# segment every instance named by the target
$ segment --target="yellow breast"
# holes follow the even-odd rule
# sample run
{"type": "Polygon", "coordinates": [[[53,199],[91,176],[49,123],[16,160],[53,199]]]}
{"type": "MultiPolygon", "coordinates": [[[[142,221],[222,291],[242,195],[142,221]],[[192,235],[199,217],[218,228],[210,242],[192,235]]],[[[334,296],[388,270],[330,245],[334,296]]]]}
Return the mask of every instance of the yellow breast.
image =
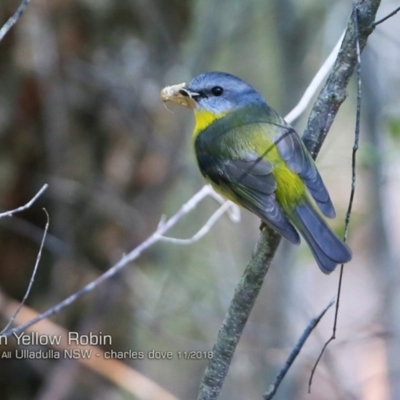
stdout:
{"type": "Polygon", "coordinates": [[[195,125],[193,135],[193,140],[197,137],[199,133],[205,129],[211,124],[215,121],[219,119],[224,117],[226,114],[222,113],[218,114],[212,113],[207,110],[203,109],[194,109],[195,123],[195,125]]]}

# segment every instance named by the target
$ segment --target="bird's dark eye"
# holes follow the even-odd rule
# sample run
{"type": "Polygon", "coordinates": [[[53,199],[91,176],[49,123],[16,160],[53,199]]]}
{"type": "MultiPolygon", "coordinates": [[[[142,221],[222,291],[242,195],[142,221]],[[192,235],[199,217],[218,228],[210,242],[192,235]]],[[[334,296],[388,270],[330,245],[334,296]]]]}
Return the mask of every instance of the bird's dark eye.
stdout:
{"type": "Polygon", "coordinates": [[[211,89],[211,93],[215,96],[221,96],[223,93],[223,88],[219,86],[216,86],[211,89]]]}

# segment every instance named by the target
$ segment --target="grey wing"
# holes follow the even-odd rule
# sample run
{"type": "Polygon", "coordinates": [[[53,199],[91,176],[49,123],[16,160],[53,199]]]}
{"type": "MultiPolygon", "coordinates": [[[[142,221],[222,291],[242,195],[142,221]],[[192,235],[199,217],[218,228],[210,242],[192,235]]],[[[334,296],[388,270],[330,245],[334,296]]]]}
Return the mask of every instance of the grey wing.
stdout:
{"type": "Polygon", "coordinates": [[[297,173],[304,182],[319,208],[324,215],[330,218],[335,218],[335,211],[328,192],[316,167],[314,161],[295,130],[289,126],[283,126],[279,129],[279,133],[274,139],[280,156],[285,160],[287,165],[292,171],[297,173]]]}
{"type": "Polygon", "coordinates": [[[205,175],[225,191],[229,193],[237,202],[259,217],[284,237],[290,241],[296,244],[300,242],[300,236],[280,208],[275,198],[276,182],[272,172],[273,167],[270,163],[254,153],[248,153],[244,158],[232,160],[221,160],[211,156],[203,155],[198,158],[200,168],[205,175]]]}

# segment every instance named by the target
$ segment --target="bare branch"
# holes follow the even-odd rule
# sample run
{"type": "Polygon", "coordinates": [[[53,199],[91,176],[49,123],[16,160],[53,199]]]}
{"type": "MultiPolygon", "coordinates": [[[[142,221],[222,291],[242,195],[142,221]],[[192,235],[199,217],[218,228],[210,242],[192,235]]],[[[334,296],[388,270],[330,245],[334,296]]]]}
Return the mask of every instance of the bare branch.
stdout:
{"type": "MultiPolygon", "coordinates": [[[[239,206],[238,206],[234,203],[230,201],[229,200],[230,206],[227,210],[227,214],[231,221],[235,223],[239,222],[241,219],[241,211],[239,206]]],[[[210,193],[210,197],[211,197],[216,200],[219,204],[223,205],[227,200],[222,196],[219,194],[214,190],[213,189],[210,193]]]]}
{"type": "Polygon", "coordinates": [[[364,49],[368,36],[374,31],[374,20],[378,8],[380,4],[380,0],[359,0],[356,6],[358,10],[359,21],[359,33],[354,25],[354,9],[350,17],[348,26],[337,58],[331,72],[314,105],[309,118],[306,130],[303,135],[302,139],[308,149],[314,158],[316,157],[339,109],[341,105],[347,97],[346,88],[352,75],[357,62],[356,38],[359,34],[360,52],[364,49]]]}
{"type": "Polygon", "coordinates": [[[234,352],[262,284],[265,276],[269,269],[271,263],[281,239],[281,236],[267,226],[265,226],[253,252],[251,259],[235,291],[235,294],[223,322],[216,341],[213,348],[213,359],[209,361],[202,382],[197,400],[206,400],[217,399],[228,371],[234,352]]]}
{"type": "Polygon", "coordinates": [[[41,257],[43,248],[47,234],[49,226],[49,216],[46,210],[47,209],[43,209],[46,215],[47,220],[42,238],[41,244],[38,252],[37,257],[35,264],[29,284],[25,294],[21,302],[17,308],[13,316],[9,320],[7,324],[4,329],[0,332],[0,336],[13,324],[15,320],[26,301],[30,293],[31,289],[33,285],[36,274],[41,257]]]}
{"type": "Polygon", "coordinates": [[[397,8],[386,16],[380,20],[376,21],[374,25],[376,26],[384,22],[388,19],[395,15],[396,14],[400,11],[400,7],[397,8]]]}
{"type": "MultiPolygon", "coordinates": [[[[349,226],[356,186],[356,156],[359,146],[360,133],[361,113],[361,55],[359,38],[358,33],[358,17],[357,6],[354,4],[354,12],[353,14],[356,33],[356,55],[357,65],[356,69],[357,85],[357,98],[356,121],[353,147],[352,152],[352,173],[351,190],[348,207],[346,214],[345,223],[344,241],[346,242],[348,238],[349,226]]],[[[326,341],[312,369],[309,380],[308,392],[311,392],[312,381],[317,367],[326,349],[331,342],[336,339],[336,335],[338,316],[340,303],[342,283],[344,271],[344,266],[342,263],[340,270],[337,293],[337,301],[336,303],[334,319],[331,337],[326,341]]]]}
{"type": "Polygon", "coordinates": [[[45,184],[30,201],[23,206],[17,208],[13,210],[2,213],[0,213],[0,218],[6,217],[7,216],[11,216],[17,213],[19,213],[25,210],[30,208],[33,204],[42,194],[48,187],[48,184],[45,184]]]}
{"type": "Polygon", "coordinates": [[[51,316],[67,306],[73,303],[81,297],[91,291],[114,275],[119,271],[141,255],[143,251],[147,249],[162,239],[164,234],[168,231],[183,217],[192,211],[197,205],[201,201],[208,196],[213,196],[213,190],[210,185],[206,185],[187,202],[181,206],[177,213],[165,221],[160,222],[155,232],[137,247],[126,255],[117,263],[108,270],[93,281],[61,302],[29,321],[13,329],[7,331],[2,334],[4,336],[9,336],[15,333],[23,332],[23,331],[40,321],[51,316]]]}
{"type": "Polygon", "coordinates": [[[183,245],[189,245],[199,240],[203,237],[210,231],[213,226],[223,214],[230,210],[233,204],[229,201],[225,201],[225,203],[220,206],[212,215],[199,231],[194,235],[190,238],[186,239],[172,238],[163,236],[159,239],[165,242],[183,245]]]}
{"type": "Polygon", "coordinates": [[[324,308],[320,314],[312,319],[307,326],[302,335],[290,354],[284,365],[263,397],[264,400],[268,400],[272,399],[289,369],[300,352],[303,346],[312,332],[318,324],[330,307],[334,304],[335,300],[331,300],[328,305],[324,308]]]}
{"type": "Polygon", "coordinates": [[[0,43],[4,37],[12,27],[19,19],[22,15],[30,2],[30,0],[23,0],[20,5],[16,11],[3,26],[0,30],[0,43]]]}

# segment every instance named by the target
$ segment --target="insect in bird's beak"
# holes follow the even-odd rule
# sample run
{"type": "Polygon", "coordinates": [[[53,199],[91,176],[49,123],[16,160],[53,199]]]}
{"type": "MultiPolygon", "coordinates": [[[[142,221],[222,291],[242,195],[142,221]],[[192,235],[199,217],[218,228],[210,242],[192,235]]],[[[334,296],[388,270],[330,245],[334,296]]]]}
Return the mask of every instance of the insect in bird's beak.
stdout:
{"type": "Polygon", "coordinates": [[[192,109],[196,108],[196,102],[193,98],[198,94],[189,90],[185,87],[187,83],[183,83],[179,84],[165,87],[161,92],[161,98],[163,102],[172,102],[192,109]]]}

